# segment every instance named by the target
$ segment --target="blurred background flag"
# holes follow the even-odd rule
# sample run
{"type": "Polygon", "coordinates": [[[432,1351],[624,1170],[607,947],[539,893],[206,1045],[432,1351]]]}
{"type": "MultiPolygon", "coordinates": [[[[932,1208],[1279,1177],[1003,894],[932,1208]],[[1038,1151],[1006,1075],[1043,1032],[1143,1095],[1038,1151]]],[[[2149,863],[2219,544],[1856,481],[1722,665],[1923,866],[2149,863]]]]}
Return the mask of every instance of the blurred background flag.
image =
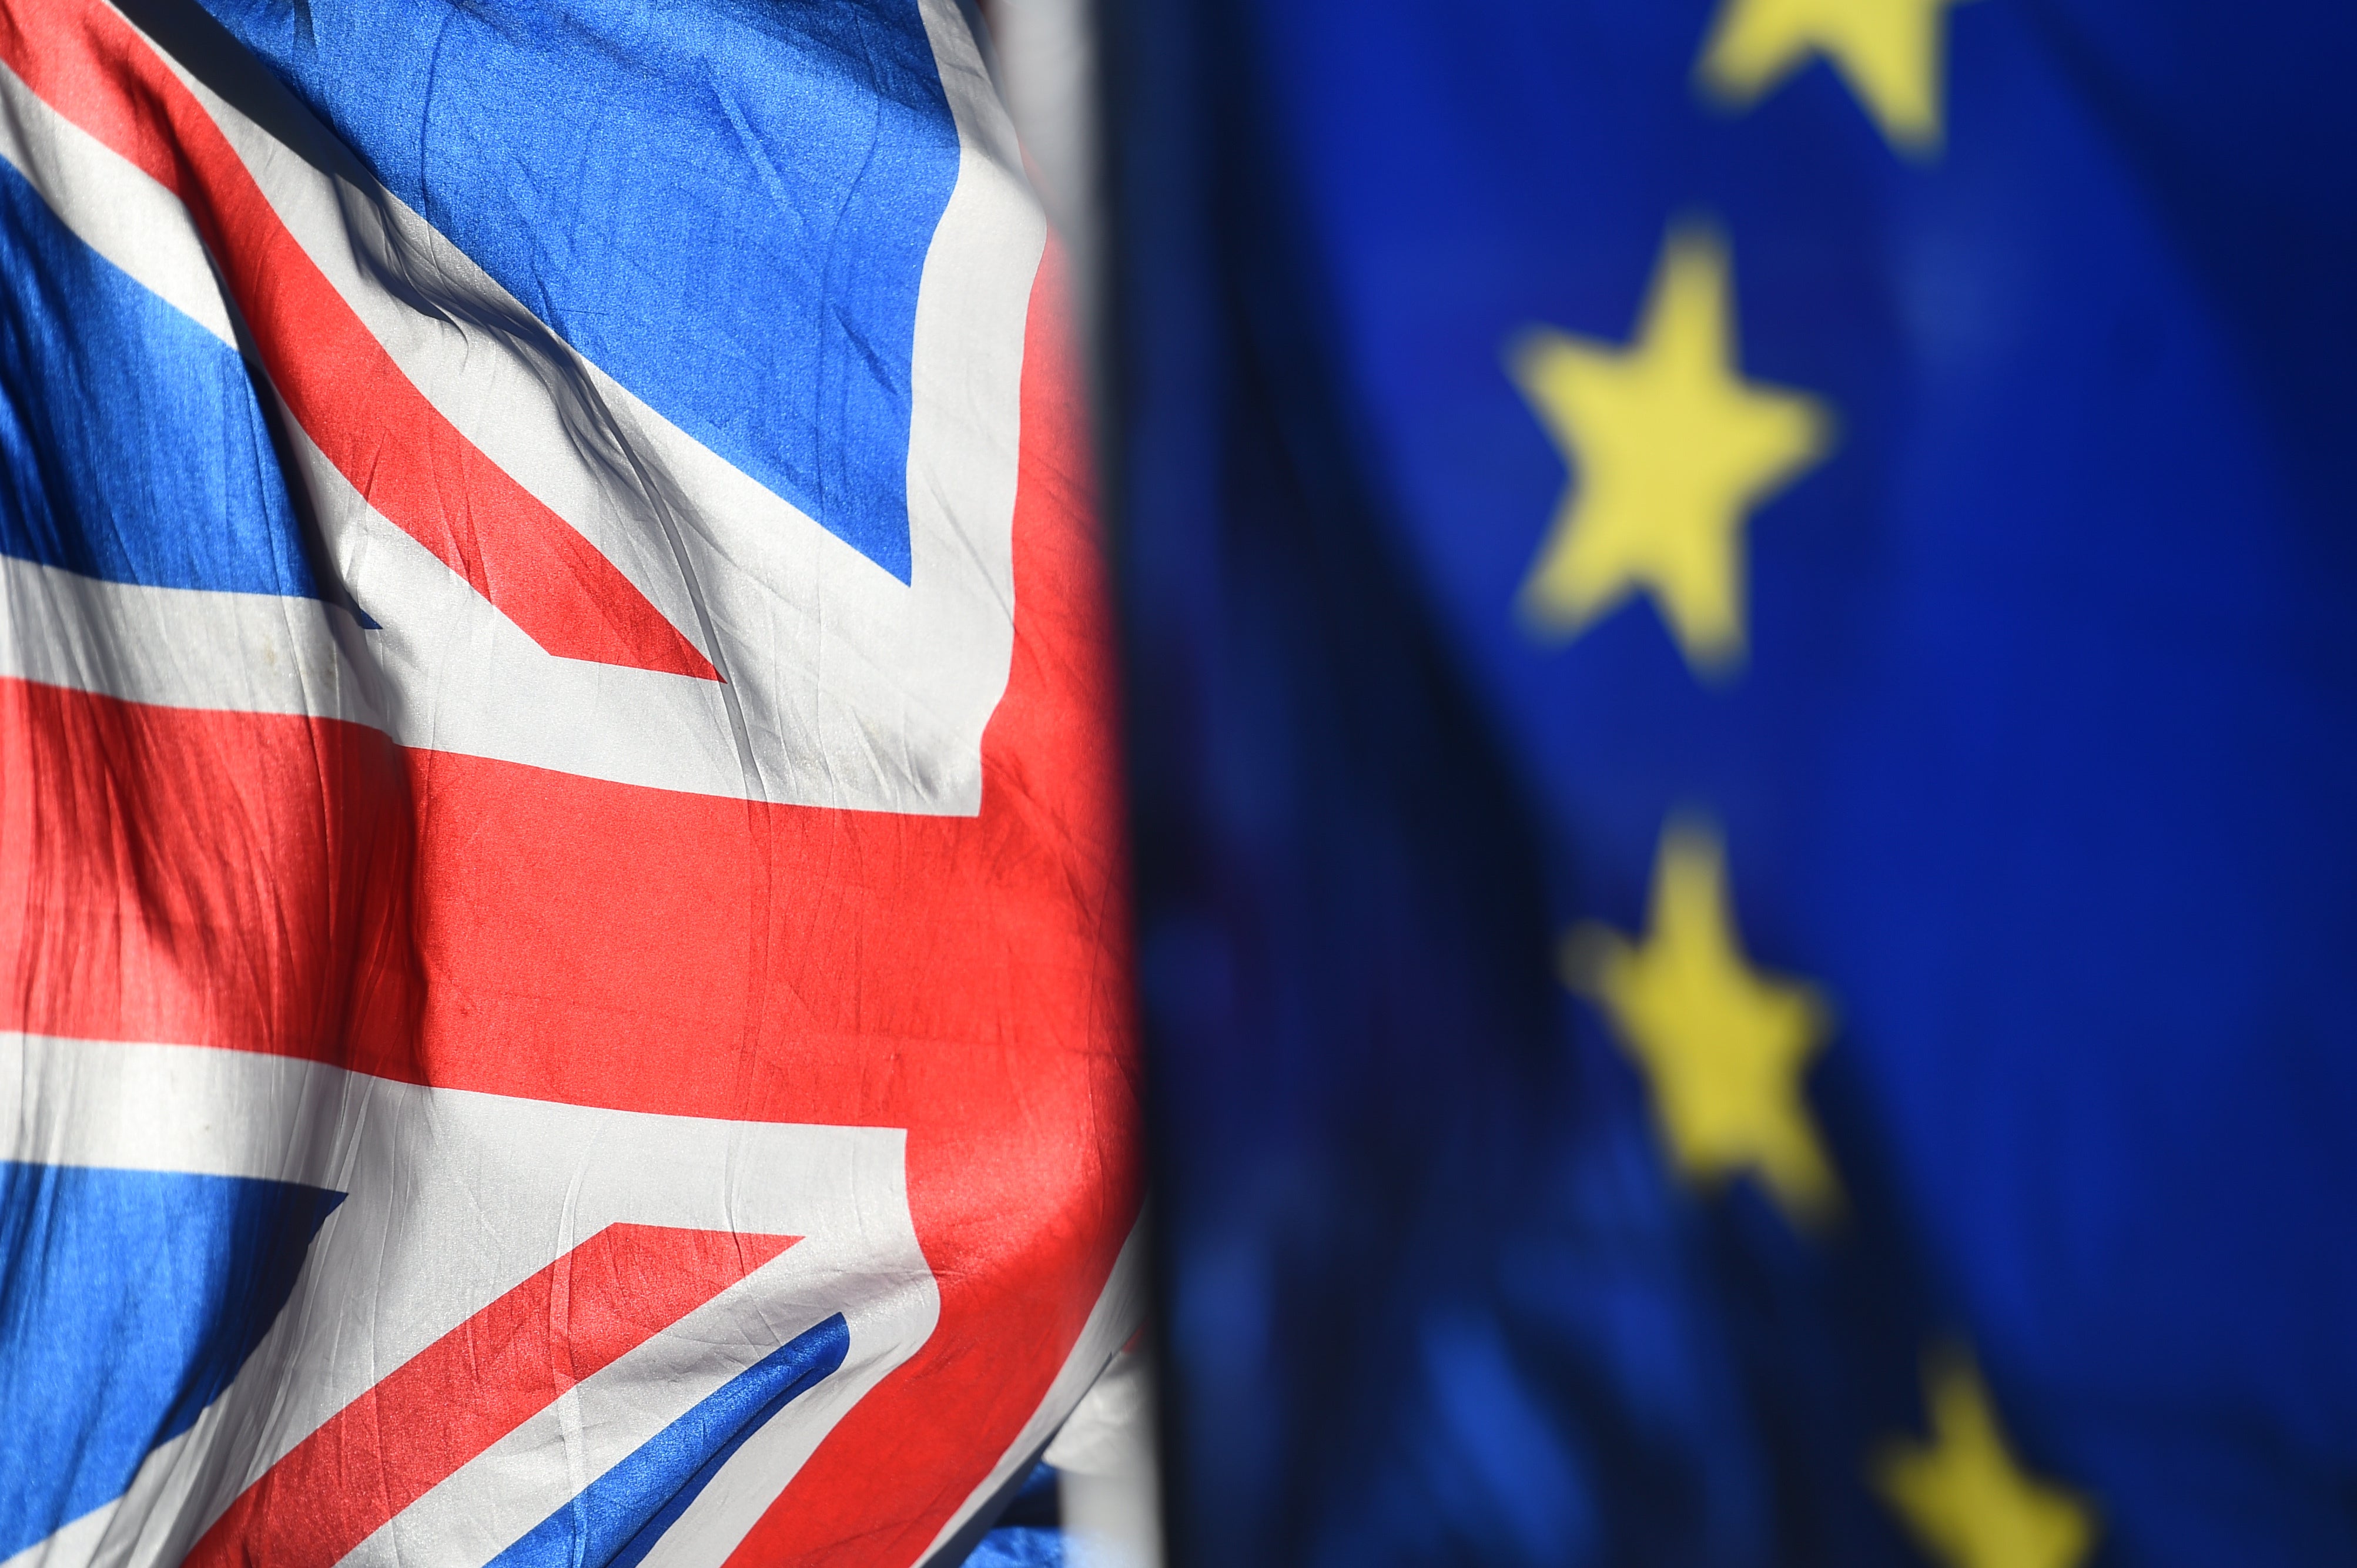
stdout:
{"type": "Polygon", "coordinates": [[[1112,434],[1127,623],[1143,980],[1153,1060],[1173,1542],[1181,1563],[2319,1564],[2357,1561],[2357,20],[2346,7],[2021,0],[1476,0],[1452,5],[1113,1],[1106,14],[1112,434]]]}

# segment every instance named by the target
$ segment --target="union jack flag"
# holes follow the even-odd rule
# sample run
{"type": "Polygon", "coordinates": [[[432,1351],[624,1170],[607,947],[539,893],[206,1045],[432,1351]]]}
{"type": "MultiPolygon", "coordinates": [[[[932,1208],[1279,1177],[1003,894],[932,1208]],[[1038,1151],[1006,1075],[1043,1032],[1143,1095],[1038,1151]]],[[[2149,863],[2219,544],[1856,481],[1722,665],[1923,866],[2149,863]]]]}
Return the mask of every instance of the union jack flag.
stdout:
{"type": "Polygon", "coordinates": [[[1058,316],[1057,263],[974,37],[951,0],[0,0],[0,1565],[906,1564],[956,1552],[1136,1324],[1139,1180],[1108,644],[1073,360],[1058,316]]]}

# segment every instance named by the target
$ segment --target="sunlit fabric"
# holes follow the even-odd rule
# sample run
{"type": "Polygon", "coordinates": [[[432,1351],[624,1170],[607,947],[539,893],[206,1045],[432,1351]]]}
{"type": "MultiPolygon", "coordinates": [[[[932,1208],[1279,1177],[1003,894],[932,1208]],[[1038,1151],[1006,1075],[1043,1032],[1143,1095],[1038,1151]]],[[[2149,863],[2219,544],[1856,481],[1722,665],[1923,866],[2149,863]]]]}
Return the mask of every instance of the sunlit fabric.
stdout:
{"type": "Polygon", "coordinates": [[[0,1562],[55,1568],[393,1564],[685,1568],[792,1562],[898,1568],[962,1557],[1143,1319],[1140,1167],[1113,647],[1064,274],[970,23],[950,0],[682,5],[0,0],[0,1562]]]}

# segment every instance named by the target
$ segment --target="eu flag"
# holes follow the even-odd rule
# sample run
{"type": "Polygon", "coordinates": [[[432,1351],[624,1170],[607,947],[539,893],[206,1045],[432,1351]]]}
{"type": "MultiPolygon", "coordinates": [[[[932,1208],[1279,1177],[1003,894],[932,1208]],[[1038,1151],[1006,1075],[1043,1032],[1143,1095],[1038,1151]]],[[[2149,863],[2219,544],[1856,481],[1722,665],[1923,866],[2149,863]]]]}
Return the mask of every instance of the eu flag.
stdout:
{"type": "Polygon", "coordinates": [[[2357,23],[2348,7],[2074,0],[1212,0],[1112,6],[1112,395],[1130,649],[1142,968],[1157,1100],[1174,1529],[1186,1563],[2328,1564],[2357,1552],[2357,23]]]}

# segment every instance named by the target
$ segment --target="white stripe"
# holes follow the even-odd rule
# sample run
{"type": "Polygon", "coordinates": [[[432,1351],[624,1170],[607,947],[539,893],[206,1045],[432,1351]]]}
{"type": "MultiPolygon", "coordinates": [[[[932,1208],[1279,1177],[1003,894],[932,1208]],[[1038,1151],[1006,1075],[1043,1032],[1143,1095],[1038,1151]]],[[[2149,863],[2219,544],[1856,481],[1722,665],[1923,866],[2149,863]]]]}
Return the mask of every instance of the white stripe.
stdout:
{"type": "Polygon", "coordinates": [[[221,128],[291,234],[430,402],[502,469],[593,542],[724,672],[727,686],[662,676],[655,683],[582,681],[525,639],[506,639],[490,670],[463,668],[486,644],[449,620],[454,600],[419,590],[405,568],[382,577],[371,517],[334,498],[315,498],[344,585],[383,630],[368,637],[399,696],[388,709],[396,739],[640,783],[651,703],[700,732],[667,787],[818,805],[959,815],[980,810],[982,732],[1005,689],[1013,639],[1012,541],[1024,332],[1045,231],[973,42],[949,0],[927,0],[922,9],[961,140],[959,175],[928,253],[916,312],[908,480],[913,582],[906,585],[671,424],[566,346],[422,218],[374,183],[328,176],[165,57],[221,128]]]}
{"type": "Polygon", "coordinates": [[[839,1372],[772,1421],[763,1482],[772,1498],[842,1413],[931,1335],[939,1294],[915,1238],[903,1178],[904,1133],[895,1129],[751,1123],[626,1112],[403,1084],[288,1058],[195,1047],[82,1041],[0,1034],[0,1132],[8,1159],[296,1180],[348,1195],[323,1224],[291,1298],[238,1380],[182,1441],[151,1455],[88,1556],[54,1555],[52,1567],[157,1568],[177,1560],[235,1495],[328,1418],[475,1312],[608,1225],[619,1222],[803,1237],[780,1258],[579,1386],[575,1401],[537,1416],[369,1541],[353,1561],[479,1564],[726,1380],[832,1312],[845,1313],[852,1350],[839,1372]]]}
{"type": "Polygon", "coordinates": [[[334,1112],[344,1076],[342,1070],[285,1057],[166,1045],[104,1043],[0,1033],[0,1130],[8,1133],[4,1158],[34,1164],[290,1180],[305,1180],[308,1131],[334,1112]]]}
{"type": "Polygon", "coordinates": [[[179,199],[141,169],[53,110],[4,64],[0,64],[0,156],[27,179],[64,224],[99,254],[228,345],[234,342],[228,309],[193,225],[179,199]]]}
{"type": "Polygon", "coordinates": [[[333,619],[340,619],[348,634],[358,632],[350,617],[307,597],[145,586],[107,582],[12,556],[0,556],[0,675],[161,705],[349,718],[372,723],[375,709],[335,641],[333,619]]]}

